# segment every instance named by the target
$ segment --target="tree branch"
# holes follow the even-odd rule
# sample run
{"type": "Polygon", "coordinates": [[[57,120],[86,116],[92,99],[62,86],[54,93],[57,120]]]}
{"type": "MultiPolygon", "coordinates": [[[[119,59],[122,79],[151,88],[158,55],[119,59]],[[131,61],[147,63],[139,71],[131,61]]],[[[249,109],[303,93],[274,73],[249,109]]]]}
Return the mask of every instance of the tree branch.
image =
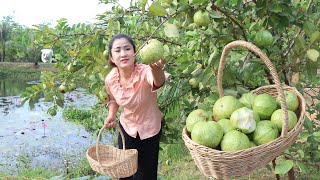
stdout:
{"type": "Polygon", "coordinates": [[[233,22],[241,29],[242,33],[242,35],[247,42],[248,40],[246,36],[245,31],[243,27],[235,18],[230,15],[225,11],[218,7],[214,4],[212,4],[212,9],[214,9],[220,11],[222,13],[233,22]]]}
{"type": "Polygon", "coordinates": [[[140,50],[141,50],[143,46],[145,46],[148,42],[153,36],[156,31],[166,22],[172,17],[176,15],[178,13],[176,12],[172,14],[159,24],[156,29],[155,29],[144,43],[145,44],[141,45],[134,55],[135,56],[137,55],[140,50]]]}
{"type": "MultiPolygon", "coordinates": [[[[294,46],[295,45],[295,41],[293,40],[290,45],[288,49],[284,55],[284,58],[288,55],[294,46]]],[[[307,14],[310,9],[311,5],[313,2],[313,0],[310,0],[310,1],[307,7],[306,12],[307,14]]],[[[297,34],[296,34],[294,39],[299,35],[301,34],[303,29],[299,28],[299,30],[297,34]]],[[[301,35],[304,36],[304,33],[301,35]]]]}

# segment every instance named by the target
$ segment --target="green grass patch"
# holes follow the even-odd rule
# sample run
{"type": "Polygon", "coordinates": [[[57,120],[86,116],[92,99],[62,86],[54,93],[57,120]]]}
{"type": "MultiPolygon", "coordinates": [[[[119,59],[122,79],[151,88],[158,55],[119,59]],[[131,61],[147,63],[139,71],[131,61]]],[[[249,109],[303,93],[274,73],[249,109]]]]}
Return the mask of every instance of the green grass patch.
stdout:
{"type": "Polygon", "coordinates": [[[94,134],[98,134],[98,133],[100,129],[103,125],[106,115],[106,110],[98,107],[97,105],[97,107],[93,107],[93,109],[79,109],[71,107],[68,107],[64,109],[63,114],[64,119],[68,121],[83,125],[85,128],[87,130],[93,133],[94,134]]]}

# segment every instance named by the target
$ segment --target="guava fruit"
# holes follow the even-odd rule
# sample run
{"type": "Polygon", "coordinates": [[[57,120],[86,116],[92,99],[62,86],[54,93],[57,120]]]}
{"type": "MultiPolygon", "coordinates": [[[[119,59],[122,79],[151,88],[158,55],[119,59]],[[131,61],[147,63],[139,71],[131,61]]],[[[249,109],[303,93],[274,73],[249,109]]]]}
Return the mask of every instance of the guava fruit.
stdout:
{"type": "Polygon", "coordinates": [[[209,25],[210,21],[210,19],[208,11],[198,10],[194,15],[193,17],[194,21],[194,23],[198,25],[199,26],[205,26],[205,27],[209,25]]]}
{"type": "Polygon", "coordinates": [[[239,100],[244,106],[250,109],[252,109],[252,106],[254,99],[257,95],[252,93],[244,93],[239,100]]]}
{"type": "MultiPolygon", "coordinates": [[[[280,132],[282,129],[283,122],[282,124],[282,122],[284,118],[284,114],[282,110],[283,109],[278,109],[272,114],[271,118],[271,122],[272,122],[277,125],[277,126],[280,132]]],[[[287,110],[288,114],[288,129],[289,131],[294,128],[297,123],[297,119],[298,120],[296,115],[293,111],[289,110],[287,110]]]]}
{"type": "Polygon", "coordinates": [[[72,63],[70,63],[69,65],[68,63],[67,70],[68,72],[72,72],[71,73],[76,71],[76,69],[72,63]]]}
{"type": "Polygon", "coordinates": [[[100,100],[105,101],[107,100],[108,96],[107,92],[105,90],[101,90],[100,92],[99,90],[98,96],[100,100]]]}
{"type": "Polygon", "coordinates": [[[268,120],[263,120],[258,123],[257,122],[257,126],[254,132],[253,133],[253,141],[256,145],[260,145],[268,143],[274,140],[279,137],[279,131],[277,127],[277,125],[272,122],[268,120]]]}
{"type": "Polygon", "coordinates": [[[254,112],[253,110],[254,115],[254,119],[256,122],[257,123],[261,121],[260,117],[257,112],[254,112]]]}
{"type": "Polygon", "coordinates": [[[67,86],[66,88],[65,84],[61,84],[58,88],[61,93],[63,93],[67,92],[67,86]]]}
{"type": "Polygon", "coordinates": [[[230,131],[233,130],[237,129],[236,128],[232,126],[229,119],[219,119],[221,120],[217,121],[221,126],[223,129],[224,134],[225,134],[230,131]]]}
{"type": "Polygon", "coordinates": [[[230,131],[224,135],[220,145],[222,151],[235,151],[250,148],[251,146],[250,141],[246,134],[243,133],[237,130],[232,130],[230,131]]]}
{"type": "Polygon", "coordinates": [[[191,78],[189,81],[190,86],[193,88],[197,88],[199,84],[199,83],[196,78],[191,78]]]}
{"type": "Polygon", "coordinates": [[[209,117],[206,111],[205,111],[201,109],[195,109],[197,110],[193,110],[188,116],[186,120],[186,128],[188,132],[192,132],[192,130],[195,124],[200,121],[207,121],[209,117]]]}
{"type": "Polygon", "coordinates": [[[257,146],[254,142],[250,141],[250,147],[254,147],[257,146]]]}
{"type": "Polygon", "coordinates": [[[258,31],[255,36],[254,40],[256,45],[260,46],[265,47],[272,45],[273,41],[273,37],[271,33],[268,30],[262,29],[258,31]]]}
{"type": "MultiPolygon", "coordinates": [[[[285,98],[286,104],[288,110],[294,111],[298,108],[299,104],[299,101],[297,96],[294,92],[290,91],[284,91],[285,98]]],[[[280,95],[278,95],[276,100],[279,107],[281,107],[280,95]]]]}
{"type": "Polygon", "coordinates": [[[259,114],[260,119],[270,119],[271,116],[273,112],[277,109],[277,105],[276,101],[271,95],[267,94],[258,94],[254,99],[254,101],[252,107],[253,111],[254,111],[259,114]]]}
{"type": "Polygon", "coordinates": [[[246,134],[248,134],[254,131],[256,127],[256,121],[254,118],[254,111],[246,107],[243,107],[236,110],[231,114],[230,121],[231,125],[242,132],[246,134]]]}
{"type": "Polygon", "coordinates": [[[234,111],[244,106],[239,102],[239,100],[238,99],[232,96],[223,96],[216,101],[213,106],[213,116],[216,121],[220,120],[221,119],[229,119],[231,115],[233,112],[234,111]]]}
{"type": "Polygon", "coordinates": [[[76,89],[76,84],[75,83],[71,83],[68,88],[71,92],[72,91],[76,89]]]}
{"type": "Polygon", "coordinates": [[[50,108],[49,110],[48,108],[48,112],[47,110],[48,114],[50,114],[51,116],[55,116],[57,113],[56,109],[52,108],[50,108]]]}
{"type": "Polygon", "coordinates": [[[210,148],[216,148],[220,143],[222,139],[223,135],[223,130],[222,128],[217,122],[213,121],[201,121],[197,123],[196,123],[193,128],[191,134],[191,139],[198,144],[206,146],[210,148]]]}
{"type": "Polygon", "coordinates": [[[143,63],[147,64],[151,64],[156,62],[163,58],[165,50],[164,52],[164,49],[163,45],[159,40],[155,39],[151,39],[140,51],[140,55],[143,62],[143,63]]]}
{"type": "Polygon", "coordinates": [[[108,55],[108,50],[107,49],[103,51],[103,56],[107,57],[108,55]]]}

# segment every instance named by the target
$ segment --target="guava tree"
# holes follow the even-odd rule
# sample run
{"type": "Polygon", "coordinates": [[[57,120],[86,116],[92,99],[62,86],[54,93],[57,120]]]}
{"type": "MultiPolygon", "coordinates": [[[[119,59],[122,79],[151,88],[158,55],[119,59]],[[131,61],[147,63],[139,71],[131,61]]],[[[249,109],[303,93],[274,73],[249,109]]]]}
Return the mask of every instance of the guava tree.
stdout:
{"type": "MultiPolygon", "coordinates": [[[[25,100],[34,103],[32,99],[44,91],[46,101],[54,102],[54,106],[49,109],[48,113],[54,115],[58,107],[64,107],[64,93],[72,90],[71,83],[75,83],[79,79],[86,81],[88,90],[99,97],[102,105],[106,98],[103,80],[109,70],[106,56],[108,51],[105,47],[112,36],[118,33],[124,33],[130,35],[135,41],[139,50],[151,38],[157,39],[164,44],[165,52],[164,56],[168,63],[165,70],[171,74],[168,82],[159,94],[159,104],[166,118],[165,133],[165,142],[174,142],[181,139],[180,134],[182,128],[185,124],[185,116],[198,107],[210,112],[213,104],[218,97],[216,78],[220,55],[225,45],[233,40],[243,40],[251,42],[261,48],[273,63],[282,82],[289,85],[296,86],[302,93],[304,85],[318,85],[320,77],[317,72],[320,67],[319,54],[320,33],[318,29],[320,25],[319,16],[320,5],[319,1],[277,0],[242,1],[238,0],[227,1],[223,0],[159,0],[150,2],[146,0],[131,1],[130,7],[126,9],[119,5],[117,0],[101,0],[101,3],[110,4],[112,8],[104,13],[96,16],[101,21],[94,26],[82,24],[70,26],[63,18],[55,28],[44,26],[35,29],[37,40],[43,47],[58,48],[60,53],[56,54],[56,72],[42,72],[41,83],[28,88],[25,94],[25,100]]],[[[263,85],[274,83],[267,68],[258,57],[244,49],[240,48],[230,51],[223,77],[223,86],[226,94],[238,97],[242,94],[263,85]]],[[[306,119],[305,129],[301,134],[301,139],[284,153],[286,160],[281,162],[275,171],[279,174],[285,173],[294,166],[301,173],[310,176],[317,176],[320,158],[319,147],[319,129],[312,120],[306,119]]],[[[309,107],[313,111],[319,111],[319,106],[309,107]]],[[[141,57],[137,56],[138,62],[141,57]]]]}

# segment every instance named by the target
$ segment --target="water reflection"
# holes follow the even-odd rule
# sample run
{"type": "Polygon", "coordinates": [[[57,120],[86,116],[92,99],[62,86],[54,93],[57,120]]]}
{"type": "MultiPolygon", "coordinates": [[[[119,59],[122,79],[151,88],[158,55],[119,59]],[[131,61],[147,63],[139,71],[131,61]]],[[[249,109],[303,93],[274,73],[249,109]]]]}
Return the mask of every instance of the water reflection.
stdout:
{"type": "Polygon", "coordinates": [[[34,84],[38,83],[38,81],[33,79],[26,80],[16,79],[3,79],[1,80],[0,81],[0,97],[17,96],[18,96],[24,91],[26,87],[31,86],[29,85],[34,84]]]}
{"type": "Polygon", "coordinates": [[[13,96],[9,97],[0,97],[0,108],[1,112],[0,113],[5,116],[8,115],[10,110],[16,108],[20,107],[21,106],[22,98],[21,98],[18,96],[13,96]]]}
{"type": "MultiPolygon", "coordinates": [[[[19,168],[19,171],[27,165],[44,167],[63,170],[65,161],[74,163],[84,157],[86,149],[95,143],[96,139],[91,133],[86,131],[83,126],[69,122],[64,120],[62,114],[62,108],[58,111],[56,116],[52,117],[46,113],[48,108],[53,105],[49,102],[44,102],[42,97],[31,110],[27,102],[21,107],[22,98],[18,95],[23,92],[26,86],[37,82],[35,81],[19,81],[19,83],[11,81],[1,81],[0,114],[0,173],[15,174],[19,168]],[[3,90],[4,87],[11,90],[3,90]]],[[[87,93],[84,89],[78,88],[76,91],[65,94],[66,105],[82,109],[88,108],[94,105],[97,100],[95,96],[87,93]]],[[[111,134],[105,134],[104,141],[112,142],[111,134]]]]}

